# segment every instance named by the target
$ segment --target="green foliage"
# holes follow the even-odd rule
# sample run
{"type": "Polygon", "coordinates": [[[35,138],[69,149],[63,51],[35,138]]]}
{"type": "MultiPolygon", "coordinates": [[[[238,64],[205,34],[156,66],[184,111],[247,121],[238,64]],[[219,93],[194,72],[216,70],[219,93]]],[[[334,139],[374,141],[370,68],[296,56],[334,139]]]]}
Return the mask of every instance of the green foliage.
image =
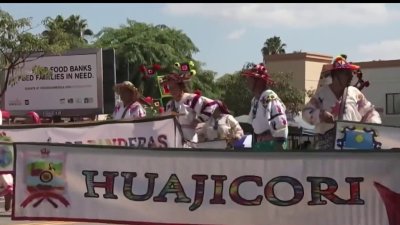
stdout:
{"type": "Polygon", "coordinates": [[[94,44],[99,47],[115,48],[117,56],[121,59],[126,59],[131,63],[137,66],[143,65],[150,65],[157,63],[168,69],[172,69],[174,63],[179,62],[192,60],[192,54],[198,52],[197,48],[186,34],[181,31],[167,27],[156,26],[149,24],[137,22],[133,20],[128,20],[127,25],[123,25],[119,28],[105,28],[96,36],[100,38],[94,44]]]}
{"type": "MultiPolygon", "coordinates": [[[[216,81],[218,88],[224,92],[221,95],[224,102],[228,105],[230,110],[237,116],[245,114],[249,114],[250,110],[250,103],[253,96],[249,90],[246,85],[246,81],[242,75],[241,77],[239,72],[232,74],[227,74],[223,76],[216,81]]],[[[286,73],[280,73],[278,74],[271,74],[271,76],[274,81],[274,85],[271,86],[271,89],[275,91],[282,100],[286,106],[288,111],[289,112],[297,114],[301,111],[304,105],[305,91],[300,90],[293,86],[292,81],[293,75],[286,73]]]]}
{"type": "Polygon", "coordinates": [[[159,91],[156,80],[154,78],[143,81],[142,76],[139,69],[141,65],[150,66],[157,64],[161,65],[162,69],[157,74],[164,75],[174,70],[174,62],[187,62],[193,59],[197,71],[200,65],[191,56],[199,50],[187,35],[180,30],[173,29],[165,25],[155,25],[133,21],[135,20],[127,20],[127,25],[122,25],[118,28],[104,28],[96,35],[97,39],[95,43],[95,47],[108,48],[114,48],[116,52],[117,64],[117,80],[124,80],[128,72],[133,83],[142,90],[144,96],[151,96],[154,98],[159,98],[159,91]]]}
{"type": "MultiPolygon", "coordinates": [[[[0,96],[1,97],[3,96],[7,88],[8,84],[14,84],[20,80],[21,73],[18,73],[19,70],[27,60],[34,60],[43,56],[46,52],[57,53],[62,52],[66,47],[58,43],[56,44],[49,44],[47,39],[42,37],[41,35],[34,35],[28,32],[31,28],[31,22],[30,18],[26,18],[14,19],[7,11],[0,10],[0,57],[2,60],[1,67],[2,73],[5,77],[5,81],[0,96]],[[32,59],[33,53],[37,53],[34,59],[32,59]]],[[[36,72],[43,72],[43,70],[39,70],[36,67],[36,72]]]]}
{"type": "Polygon", "coordinates": [[[305,90],[300,90],[293,85],[293,74],[289,73],[278,73],[274,74],[274,72],[271,76],[271,77],[274,81],[274,85],[272,85],[271,89],[273,89],[278,95],[284,103],[288,111],[296,115],[301,111],[304,106],[304,101],[306,94],[305,90]]]}
{"type": "Polygon", "coordinates": [[[42,35],[48,39],[49,44],[53,44],[57,43],[62,45],[67,46],[68,49],[88,47],[88,40],[85,38],[93,36],[93,30],[88,29],[88,25],[86,19],[81,19],[79,15],[72,15],[65,19],[60,15],[59,15],[54,18],[46,17],[43,23],[46,29],[46,30],[42,32],[42,35]]]}
{"type": "Polygon", "coordinates": [[[200,90],[204,96],[205,96],[212,99],[220,99],[222,94],[224,90],[221,90],[214,81],[217,74],[213,71],[209,70],[201,70],[197,72],[197,73],[192,79],[192,90],[200,90]]]}
{"type": "Polygon", "coordinates": [[[218,89],[221,90],[221,98],[229,108],[230,111],[236,116],[242,115],[244,114],[248,114],[250,110],[250,103],[252,98],[253,98],[252,94],[249,90],[246,85],[246,81],[242,75],[241,77],[239,72],[232,74],[226,74],[219,78],[216,82],[218,89]]]}

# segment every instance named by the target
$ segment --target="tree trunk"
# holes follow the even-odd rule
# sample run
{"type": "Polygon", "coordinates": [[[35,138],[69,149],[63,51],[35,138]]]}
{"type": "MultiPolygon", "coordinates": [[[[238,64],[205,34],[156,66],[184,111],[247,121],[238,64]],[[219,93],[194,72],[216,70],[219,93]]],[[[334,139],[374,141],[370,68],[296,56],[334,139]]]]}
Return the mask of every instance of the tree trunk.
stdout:
{"type": "Polygon", "coordinates": [[[7,89],[8,85],[9,77],[12,70],[10,69],[13,67],[9,66],[7,69],[6,78],[4,83],[3,86],[2,90],[0,94],[0,98],[3,99],[3,97],[7,89]]]}

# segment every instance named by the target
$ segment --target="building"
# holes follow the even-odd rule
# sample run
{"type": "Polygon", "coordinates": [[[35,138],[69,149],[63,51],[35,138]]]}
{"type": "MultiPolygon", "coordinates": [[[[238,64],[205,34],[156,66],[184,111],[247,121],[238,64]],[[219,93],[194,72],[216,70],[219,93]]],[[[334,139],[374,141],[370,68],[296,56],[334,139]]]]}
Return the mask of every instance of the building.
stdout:
{"type": "MultiPolygon", "coordinates": [[[[326,64],[330,64],[334,58],[331,56],[312,53],[288,53],[290,54],[285,54],[267,55],[265,63],[268,69],[271,74],[278,73],[289,73],[293,74],[293,78],[294,86],[300,90],[314,90],[317,88],[322,68],[326,64]]],[[[308,99],[306,97],[305,101],[308,99]]]]}
{"type": "Polygon", "coordinates": [[[362,90],[368,100],[374,104],[377,110],[381,115],[383,124],[386,125],[400,126],[400,60],[378,60],[380,61],[358,62],[353,63],[360,66],[363,74],[363,79],[369,81],[370,85],[362,90]]]}

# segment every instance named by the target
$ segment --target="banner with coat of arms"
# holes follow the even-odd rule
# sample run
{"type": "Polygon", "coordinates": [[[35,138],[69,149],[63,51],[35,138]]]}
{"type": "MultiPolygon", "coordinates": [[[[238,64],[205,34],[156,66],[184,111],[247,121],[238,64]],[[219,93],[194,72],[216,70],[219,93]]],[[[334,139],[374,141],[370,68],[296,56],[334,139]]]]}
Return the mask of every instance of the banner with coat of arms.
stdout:
{"type": "Polygon", "coordinates": [[[235,152],[225,151],[149,150],[145,151],[112,146],[67,145],[40,143],[15,143],[15,198],[12,217],[16,220],[49,220],[95,222],[140,225],[144,224],[221,225],[343,225],[357,224],[368,225],[400,225],[400,173],[397,168],[400,163],[400,151],[382,151],[282,152],[235,152]]]}

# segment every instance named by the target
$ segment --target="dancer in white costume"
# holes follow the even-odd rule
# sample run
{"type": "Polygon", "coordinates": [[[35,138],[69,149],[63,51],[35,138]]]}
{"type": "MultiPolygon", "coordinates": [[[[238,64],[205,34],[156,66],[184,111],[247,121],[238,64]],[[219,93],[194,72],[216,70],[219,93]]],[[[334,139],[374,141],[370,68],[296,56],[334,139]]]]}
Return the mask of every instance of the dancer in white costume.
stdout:
{"type": "Polygon", "coordinates": [[[302,116],[305,121],[315,126],[316,131],[319,135],[317,145],[317,149],[326,150],[333,149],[335,140],[335,121],[339,120],[381,124],[381,119],[379,114],[361,91],[356,87],[350,85],[354,75],[361,73],[360,67],[356,65],[346,62],[346,55],[340,55],[334,59],[332,66],[329,70],[330,74],[331,82],[325,84],[319,87],[315,94],[303,109],[302,116]]]}
{"type": "Polygon", "coordinates": [[[263,63],[257,64],[247,64],[241,74],[246,77],[247,85],[254,96],[251,102],[250,119],[255,135],[253,149],[259,151],[279,150],[286,149],[287,145],[288,129],[288,124],[286,114],[286,107],[277,94],[271,89],[272,81],[263,63]]]}
{"type": "Polygon", "coordinates": [[[114,109],[113,115],[113,119],[117,120],[122,119],[128,119],[141,118],[146,116],[146,111],[143,107],[139,101],[139,91],[132,83],[128,81],[123,81],[125,82],[115,85],[114,89],[116,93],[120,96],[121,100],[122,101],[118,101],[114,109]]]}
{"type": "Polygon", "coordinates": [[[198,141],[198,137],[196,131],[196,127],[198,123],[207,121],[211,116],[215,108],[217,107],[216,102],[199,94],[189,93],[188,86],[191,80],[192,76],[196,74],[196,70],[192,69],[194,65],[192,61],[188,63],[174,63],[179,72],[174,72],[164,76],[162,83],[167,84],[173,99],[166,104],[165,112],[168,114],[172,114],[176,115],[180,125],[181,126],[186,147],[195,147],[198,141]]]}
{"type": "Polygon", "coordinates": [[[230,114],[228,109],[226,105],[222,101],[216,100],[217,106],[214,111],[211,118],[208,120],[198,132],[199,138],[202,141],[225,140],[227,141],[227,148],[233,148],[233,143],[241,138],[244,134],[243,130],[240,125],[238,121],[230,114]]]}

